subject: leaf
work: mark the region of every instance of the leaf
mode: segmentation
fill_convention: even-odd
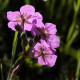
[[[76,0],[74,0],[74,11],[77,12],[79,11],[80,0],[77,0],[77,3]]]
[[[13,69],[19,61],[22,57],[23,56],[19,56],[18,59],[17,59],[12,67]]]
[[[10,80],[11,78],[11,71],[14,65],[13,62],[14,62],[16,50],[17,46],[18,36],[18,32],[16,30],[14,37],[12,48],[12,55],[10,67],[8,74],[7,80]]]
[[[12,65],[15,58],[16,49],[17,45],[18,38],[17,35],[18,37],[18,32],[15,32],[13,43],[12,50]]]
[[[80,0],[77,0],[77,2],[76,4],[76,0],[74,0],[74,10],[75,12],[73,17],[73,21],[71,25],[68,33],[67,40],[68,41],[72,35],[72,31],[73,32],[76,21],[76,19],[79,9]]]
[[[76,75],[76,79],[74,80],[79,80],[80,68],[80,48],[77,52],[77,64]]]
[[[64,48],[66,55],[68,52],[70,51],[68,51],[71,45],[79,33],[79,31],[80,30],[76,29],[73,34],[71,38],[70,38],[65,46],[65,50]]]
[[[67,37],[67,43],[69,41],[71,36],[73,32],[76,21],[76,19],[75,19],[77,15],[74,15],[73,21],[69,29]]]

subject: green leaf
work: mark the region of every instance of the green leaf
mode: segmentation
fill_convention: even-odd
[[[10,67],[10,71],[9,69],[7,80],[10,80],[11,78],[11,71],[14,65],[13,62],[14,62],[16,50],[17,46],[18,36],[18,32],[16,30],[14,37],[12,48],[12,55]]]
[[[79,31],[80,30],[76,29],[73,34],[71,38],[70,38],[65,46],[65,50],[64,48],[66,54],[67,52],[68,54],[68,51],[71,45],[79,33]]]
[[[77,64],[76,75],[76,79],[74,80],[79,80],[80,68],[80,50],[78,50],[77,53]]]
[[[19,56],[18,59],[17,59],[12,67],[13,69],[15,67],[18,62],[19,62],[22,57],[23,56]]]
[[[75,12],[73,19],[73,21],[69,29],[67,37],[67,43],[68,41],[69,39],[70,41],[70,38],[72,35],[74,28],[76,22],[76,18],[77,14]]]
[[[80,0],[77,0],[77,2],[76,4],[76,0],[74,0],[74,10],[75,12],[73,17],[73,21],[71,25],[68,33],[67,40],[68,41],[72,35],[72,31],[73,32],[76,21],[76,18],[79,10]]]
[[[77,0],[77,3],[76,0],[74,0],[74,11],[77,12],[79,11],[80,0]]]
[[[12,50],[12,64],[13,64],[15,57],[16,50],[18,38],[17,35],[18,37],[18,32],[15,32],[13,43]]]

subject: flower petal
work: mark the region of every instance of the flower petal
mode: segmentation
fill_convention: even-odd
[[[45,63],[42,57],[43,56],[41,56],[39,57],[38,58],[38,63],[42,65],[47,65],[46,62]]]
[[[29,22],[37,26],[38,27],[44,26],[43,21],[42,23],[43,18],[41,14],[38,12],[34,13],[28,20],[28,22]]]
[[[34,47],[34,49],[40,52],[40,51],[42,47],[43,46],[39,43],[37,43]]]
[[[40,34],[40,32],[36,29],[39,28],[35,25],[33,25],[31,31],[32,36],[35,37],[36,35],[39,36]]]
[[[57,57],[56,55],[45,55],[46,63],[47,64],[51,66],[52,68],[54,66],[56,61]]]
[[[49,37],[48,36],[47,41],[48,43],[52,49],[57,48],[58,48],[60,44],[60,40],[58,36],[54,35],[53,35]]]
[[[38,12],[36,12],[29,18],[34,19],[41,20],[42,21],[43,20],[43,16]]]
[[[21,20],[20,16],[20,12],[18,11],[14,11],[16,12],[9,11],[8,13],[7,11],[7,16],[8,20],[12,21]]]
[[[45,40],[41,39],[40,41],[43,46],[44,47],[49,48],[50,47]]]
[[[35,10],[35,8],[33,6],[29,5],[25,5],[21,7],[20,10],[20,11],[22,15],[26,14],[30,15],[34,14]]]
[[[31,31],[32,25],[25,22],[24,25],[24,30]]]
[[[38,36],[43,34],[40,32],[43,30],[41,30],[44,25],[41,21],[39,23],[39,21],[35,24],[36,23],[32,23],[33,26],[32,27],[31,32],[34,38],[36,35]]]
[[[45,28],[49,30],[49,34],[56,34],[57,30],[56,27],[57,26],[51,23],[46,23],[45,26]]]
[[[46,55],[44,56],[45,62],[42,57],[43,56],[38,57],[38,63],[44,65],[48,65],[52,67],[54,66],[56,61],[57,57],[56,55]]]
[[[42,45],[39,43],[37,43],[34,47],[32,51],[32,52],[34,55],[34,57],[37,57],[41,56],[41,49]]]
[[[9,22],[8,25],[9,29],[10,28],[14,31],[16,31],[15,26],[16,24],[17,26],[17,22]]]

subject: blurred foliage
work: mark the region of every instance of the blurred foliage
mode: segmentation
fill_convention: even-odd
[[[57,34],[60,38],[61,42],[59,49],[57,49],[56,55],[58,55],[58,58],[56,63],[54,67],[50,68],[49,66],[43,66],[39,64],[38,64],[36,59],[33,59],[27,58],[21,68],[18,72],[17,77],[16,75],[16,80],[34,80],[32,79],[39,80],[74,80],[79,80],[80,78],[80,0],[0,0],[0,61],[0,73],[1,77],[0,80],[6,80],[9,69],[12,56],[11,51],[14,50],[12,53],[14,54],[12,62],[16,61],[13,67],[16,66],[21,58],[20,56],[18,59],[19,53],[22,50],[21,45],[20,38],[18,37],[20,39],[17,39],[17,33],[15,33],[16,37],[15,39],[14,36],[14,32],[10,29],[9,29],[7,25],[8,21],[6,15],[7,11],[18,11],[22,5],[29,4],[33,5],[35,7],[36,11],[40,12],[43,16],[44,18],[43,22],[51,22],[55,24],[58,30],[57,29]],[[16,38],[18,41],[17,45],[16,43]],[[27,45],[26,50],[28,47]],[[15,46],[16,44],[17,46],[17,47]],[[12,45],[13,42],[13,47]],[[14,42],[13,40],[14,38]],[[15,49],[12,49],[13,48]]]

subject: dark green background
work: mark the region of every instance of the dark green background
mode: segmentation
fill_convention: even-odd
[[[40,12],[43,16],[43,21],[44,23],[49,22],[56,24],[57,32],[57,36],[61,37],[60,38],[60,46],[57,50],[56,55],[58,55],[58,58],[54,67],[45,66],[39,65],[35,59],[26,59],[25,61],[18,72],[16,78],[16,80],[79,80],[80,72],[80,37],[80,0],[49,0],[45,1],[41,0],[0,0],[0,65],[2,62],[3,68],[3,72],[4,80],[8,79],[7,78],[8,73],[10,64],[11,55],[13,39],[14,39],[14,34],[15,32],[10,29],[9,29],[7,25],[9,21],[7,19],[7,11],[19,11],[20,7],[26,4],[30,4],[34,6],[37,12]],[[16,58],[14,59],[17,59],[18,55],[18,53],[22,51],[21,47],[20,38],[18,40],[18,44],[16,54]],[[0,70],[0,77],[1,75],[1,68]],[[0,79],[1,80],[1,77]]]

